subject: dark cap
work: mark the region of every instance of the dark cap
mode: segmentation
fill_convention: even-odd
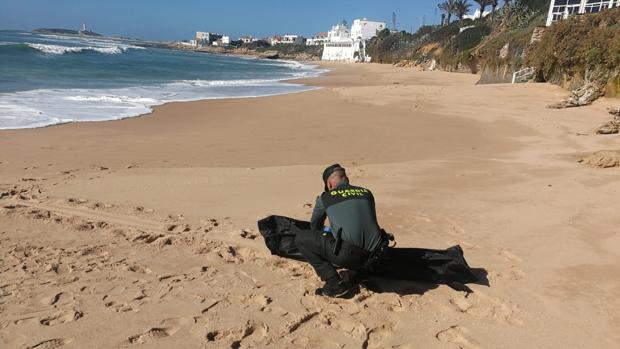
[[[326,191],[328,190],[327,185],[327,181],[330,176],[335,172],[337,171],[341,171],[346,172],[344,168],[339,164],[335,164],[326,168],[323,173],[322,178],[325,186],[324,189]]]

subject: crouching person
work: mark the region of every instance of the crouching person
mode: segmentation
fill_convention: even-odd
[[[316,294],[331,297],[341,297],[347,295],[351,287],[340,279],[336,266],[352,270],[362,271],[375,256],[377,250],[381,249],[385,242],[385,236],[377,222],[374,199],[372,193],[367,189],[350,185],[345,169],[338,164],[329,167],[323,172],[324,192],[317,198],[311,220],[311,231],[302,231],[297,234],[295,242],[302,255],[307,259],[323,282],[324,286],[316,290]],[[324,229],[325,218],[329,218],[331,231]]]

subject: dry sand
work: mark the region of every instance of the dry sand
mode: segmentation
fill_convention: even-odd
[[[384,65],[340,65],[325,76],[302,82],[324,88],[299,94],[261,98],[174,103],[159,107],[151,115],[119,121],[71,124],[32,130],[0,131],[0,347],[5,348],[362,348],[616,348],[620,347],[620,299],[619,168],[591,168],[577,162],[584,154],[618,148],[618,136],[595,136],[594,129],[608,118],[604,108],[619,102],[605,99],[589,107],[556,111],[544,108],[568,93],[546,84],[475,86],[476,76],[400,69]],[[473,284],[470,295],[445,286],[382,281],[384,292],[361,291],[351,299],[330,300],[312,294],[321,283],[307,265],[270,256],[255,227],[256,220],[272,213],[308,219],[312,202],[321,189],[320,172],[334,161],[347,166],[352,182],[374,191],[381,225],[396,235],[400,246],[443,248],[460,243],[471,266],[487,269],[489,286]]]

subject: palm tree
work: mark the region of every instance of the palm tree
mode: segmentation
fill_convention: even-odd
[[[491,8],[492,6],[491,14],[491,18],[494,23],[495,20],[495,12],[498,5],[499,0],[491,0]]]
[[[484,13],[485,8],[493,3],[494,0],[473,0],[480,5],[480,18],[482,18]]]
[[[438,4],[438,8],[447,15],[447,19],[445,24],[449,24],[451,19],[451,17],[454,12],[454,6],[455,0],[447,0],[443,2]]]
[[[465,15],[470,11],[471,5],[468,1],[469,0],[456,0],[455,2],[454,11],[456,16],[461,20],[462,20]]]

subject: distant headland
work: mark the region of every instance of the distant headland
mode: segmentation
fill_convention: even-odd
[[[94,36],[98,36],[98,37],[102,36],[102,35],[89,30],[76,30],[56,28],[37,28],[39,29],[34,29],[32,32],[40,34],[52,34],[73,35]]]

